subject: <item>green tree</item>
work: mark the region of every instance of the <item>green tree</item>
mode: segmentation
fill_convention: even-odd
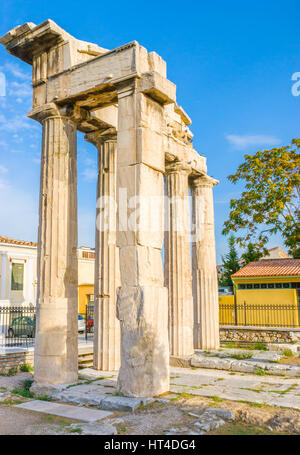
[[[300,139],[293,139],[291,145],[258,152],[254,155],[245,155],[245,162],[239,166],[236,173],[228,177],[229,181],[235,184],[240,181],[244,182],[245,189],[240,198],[231,200],[229,218],[224,224],[223,235],[232,232],[241,232],[236,239],[237,245],[246,248],[250,240],[256,249],[267,253],[266,245],[270,235],[280,233],[288,250],[289,254],[296,258],[300,258],[300,211],[299,207],[300,189]]]
[[[261,251],[256,249],[255,245],[254,245],[251,243],[249,243],[247,247],[247,250],[243,253],[241,257],[243,266],[249,263],[250,262],[257,261],[264,256],[264,253]]]
[[[236,242],[234,236],[230,235],[228,242],[229,251],[225,256],[224,258],[222,255],[223,266],[225,270],[220,281],[222,286],[233,286],[233,281],[232,283],[231,275],[237,271],[241,268],[239,263],[238,260],[238,254],[235,246]]]

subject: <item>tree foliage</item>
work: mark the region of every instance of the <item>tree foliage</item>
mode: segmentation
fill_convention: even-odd
[[[235,184],[240,181],[245,183],[245,189],[242,193],[240,199],[231,199],[229,219],[224,224],[223,234],[240,231],[235,241],[242,247],[247,247],[250,241],[255,249],[267,253],[266,245],[270,235],[280,233],[289,252],[294,257],[300,257],[300,225],[299,221],[300,211],[299,207],[300,189],[300,177],[299,173],[300,165],[300,139],[293,139],[291,145],[269,150],[259,151],[254,155],[245,155],[245,161],[238,168],[236,173],[228,177],[229,181]]]
[[[257,261],[264,256],[264,253],[260,250],[259,250],[251,243],[249,243],[247,247],[247,250],[242,254],[241,258],[242,262],[242,266],[244,266],[250,262]]]
[[[238,261],[239,260],[238,255],[235,244],[236,243],[235,239],[233,235],[230,235],[229,239],[228,240],[229,251],[224,257],[222,256],[223,265],[224,269],[224,272],[220,281],[222,286],[232,286],[233,284],[231,277],[231,275],[240,269],[241,267]]]

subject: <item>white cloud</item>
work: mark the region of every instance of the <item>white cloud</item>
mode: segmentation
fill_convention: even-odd
[[[97,170],[94,168],[87,168],[83,170],[82,174],[85,180],[92,181],[97,179]]]
[[[8,170],[5,166],[1,165],[0,166],[0,174],[4,174],[8,172]]]
[[[225,136],[230,144],[234,146],[234,148],[238,150],[242,150],[250,146],[258,146],[256,147],[265,146],[267,147],[280,145],[281,141],[280,139],[274,136],[270,135],[238,135],[230,134]]]
[[[8,92],[10,96],[14,96],[18,98],[26,97],[28,96],[32,96],[32,89],[30,85],[26,82],[18,82],[14,81],[8,83],[8,88],[9,88]]]
[[[6,118],[4,115],[0,114],[0,131],[10,132],[17,133],[21,131],[19,130],[26,129],[36,129],[36,126],[33,124],[34,123],[25,117],[20,115],[17,115],[11,118]]]
[[[31,72],[30,70],[27,72],[22,70],[18,64],[14,63],[5,63],[1,69],[5,71],[7,71],[12,75],[17,78],[25,81],[29,81],[30,83],[32,76],[31,77]]]

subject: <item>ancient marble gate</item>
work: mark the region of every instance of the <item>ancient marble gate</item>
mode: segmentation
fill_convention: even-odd
[[[116,370],[120,368],[118,382],[120,391],[127,396],[150,396],[166,392],[169,387],[169,356],[191,355],[195,348],[219,348],[218,308],[212,188],[218,182],[207,175],[206,160],[193,149],[189,117],[176,102],[176,86],[166,78],[166,64],[158,54],[146,50],[135,41],[112,50],[75,39],[52,21],[48,20],[39,25],[27,23],[8,32],[0,41],[11,54],[32,65],[33,107],[28,116],[41,123],[43,129],[39,221],[37,336],[35,354],[35,385],[69,383],[77,380],[78,361],[77,332],[77,173],[76,136],[77,130],[85,133],[86,140],[94,144],[98,151],[98,177],[97,188],[95,294],[96,304],[94,354],[95,369]],[[192,267],[188,195],[189,187],[192,194]],[[161,252],[164,242],[164,271]]]

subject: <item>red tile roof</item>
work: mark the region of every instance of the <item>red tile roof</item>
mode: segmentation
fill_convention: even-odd
[[[37,246],[37,243],[28,241],[23,241],[9,238],[5,236],[0,235],[0,243],[4,243],[17,245],[32,246]]]
[[[300,259],[290,259],[268,259],[251,262],[232,275],[233,278],[246,277],[257,277],[280,276],[300,276]]]

